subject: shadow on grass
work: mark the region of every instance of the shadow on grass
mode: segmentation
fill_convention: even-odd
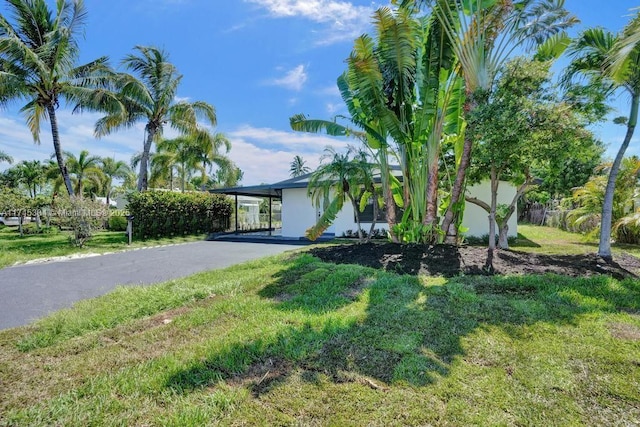
[[[516,241],[512,246],[517,247],[541,248],[541,245],[529,239],[522,234],[518,233]]]
[[[594,311],[640,311],[640,284],[636,281],[612,282],[607,276],[579,279],[557,276],[487,277],[460,277],[443,280],[441,285],[424,286],[417,277],[401,276],[352,265],[338,265],[319,262],[308,255],[302,255],[283,272],[275,283],[263,289],[259,295],[273,302],[284,315],[301,312],[317,316],[354,303],[367,303],[364,318],[350,321],[325,320],[320,327],[316,324],[292,325],[279,333],[244,343],[238,343],[212,355],[171,376],[165,386],[181,393],[212,385],[220,381],[245,385],[256,395],[266,392],[295,373],[305,380],[316,384],[321,376],[337,383],[357,381],[375,388],[385,388],[385,384],[401,382],[419,386],[428,385],[449,374],[451,364],[457,357],[466,357],[462,342],[463,338],[486,326],[499,326],[507,334],[517,338],[522,326],[538,323],[572,324],[577,316]]]

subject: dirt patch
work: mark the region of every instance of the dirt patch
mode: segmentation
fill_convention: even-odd
[[[489,251],[483,247],[468,246],[458,247],[447,245],[426,246],[413,244],[409,245],[402,245],[390,243],[368,243],[311,248],[310,253],[324,261],[340,264],[356,264],[404,274],[452,277],[462,274],[468,275],[511,274],[541,274],[552,273],[577,277],[600,275],[607,275],[620,279],[630,277],[637,277],[640,272],[640,259],[626,254],[616,255],[613,262],[608,262],[594,254],[576,255],[543,255],[507,250],[495,250],[491,262],[493,268],[487,268],[489,255]]]
[[[624,323],[610,323],[608,326],[610,332],[613,337],[624,340],[640,341],[640,329],[636,326]]]
[[[258,397],[262,394],[266,392],[274,385],[281,381],[288,376],[291,371],[292,366],[290,362],[286,360],[278,358],[267,358],[269,359],[252,364],[244,373],[235,375],[227,383],[236,386],[242,386],[249,387],[254,397]]]

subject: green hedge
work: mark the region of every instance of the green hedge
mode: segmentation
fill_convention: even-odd
[[[129,202],[128,207],[129,213],[134,216],[133,225],[133,234],[138,238],[147,238],[166,237],[222,231],[228,228],[232,207],[230,201],[223,196],[206,193],[181,193],[153,191],[130,194],[128,198]]]

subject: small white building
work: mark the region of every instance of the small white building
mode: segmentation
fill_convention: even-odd
[[[281,236],[287,238],[303,238],[307,229],[314,225],[323,211],[322,207],[316,207],[308,195],[308,188],[309,174],[269,185],[241,187],[214,190],[214,192],[231,195],[261,197],[272,199],[279,199],[283,202],[281,215],[282,225]],[[470,203],[466,203],[462,225],[469,230],[464,235],[479,237],[488,235],[489,225],[487,212],[476,205]],[[339,237],[351,231],[355,233],[357,229],[353,208],[350,203],[345,203],[333,224],[324,232]],[[490,199],[490,185],[488,181],[468,188],[466,193],[470,196],[475,197],[488,203]],[[499,187],[498,204],[510,204],[516,193],[516,188],[508,182],[501,182]],[[517,212],[512,215],[509,224],[509,236],[517,236]],[[365,211],[365,215],[361,214],[361,225],[364,230],[368,230],[371,225],[372,215],[371,211],[367,216]],[[386,230],[387,226],[386,220],[380,218],[376,223],[376,228]]]

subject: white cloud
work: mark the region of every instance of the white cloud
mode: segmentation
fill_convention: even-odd
[[[290,163],[295,155],[300,155],[306,160],[308,165],[313,169],[319,164],[319,159],[325,147],[332,146],[338,149],[344,149],[348,145],[348,141],[315,134],[282,131],[269,128],[259,128],[245,125],[227,134],[232,144],[230,156],[244,172],[243,185],[250,185],[276,182],[288,178]]]
[[[283,77],[274,79],[269,82],[269,84],[283,87],[290,90],[299,91],[304,87],[304,85],[308,78],[308,75],[305,69],[305,66],[301,64],[292,69],[285,73]]]
[[[362,34],[369,24],[373,8],[364,6],[357,6],[347,1],[333,0],[244,0],[247,2],[258,5],[267,10],[274,17],[300,17],[327,26],[317,44],[326,45],[347,40],[352,40]]]

